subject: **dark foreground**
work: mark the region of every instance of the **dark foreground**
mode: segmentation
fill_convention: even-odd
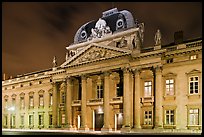
[[[137,132],[133,133],[128,133],[112,132],[66,132],[60,131],[62,132],[45,131],[2,131],[2,135],[201,135],[201,133],[170,133],[172,132],[166,133],[141,133]]]

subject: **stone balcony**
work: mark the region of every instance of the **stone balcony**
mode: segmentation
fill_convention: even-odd
[[[114,97],[110,100],[110,104],[118,104],[123,103],[123,96],[119,96],[121,97]]]
[[[95,99],[91,99],[87,101],[87,105],[102,105],[103,103],[103,98],[97,98]]]
[[[73,100],[71,106],[81,106],[81,100]]]
[[[152,105],[154,101],[154,96],[151,96],[147,97],[142,97],[141,99],[141,103],[145,105]]]

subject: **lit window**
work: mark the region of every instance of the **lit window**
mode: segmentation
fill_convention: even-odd
[[[20,108],[23,109],[25,105],[24,98],[25,97],[20,97]]]
[[[192,76],[194,77],[190,77],[189,80],[189,88],[190,94],[198,94],[199,91],[198,90],[199,85],[198,80],[198,76]]]
[[[50,95],[49,102],[50,106],[52,106],[53,102],[53,98],[52,93],[48,94]]]
[[[39,126],[43,125],[43,114],[39,114]]]
[[[170,125],[174,125],[174,110],[166,110],[165,113],[166,121],[165,119],[165,124]]]
[[[65,124],[65,114],[62,114],[61,119],[62,117],[61,121],[62,119],[62,124]]]
[[[97,85],[97,98],[103,98],[103,86],[101,85]]]
[[[24,123],[24,115],[21,115],[21,124],[23,127]]]
[[[34,106],[34,100],[33,96],[29,96],[29,106],[32,107]]]
[[[43,106],[44,104],[44,100],[43,95],[39,95],[39,106]]]
[[[145,82],[144,83],[144,97],[150,97],[152,94],[152,82],[151,81],[147,81]]]
[[[170,79],[166,80],[166,95],[174,95],[174,80],[173,79]]]
[[[15,121],[16,123],[15,119],[15,115],[12,115],[11,120],[11,125],[12,127],[15,126]]]
[[[189,112],[189,125],[199,125],[199,109],[195,108],[197,109],[190,109]]]
[[[197,59],[197,55],[191,55],[190,58],[190,60],[194,60]]]
[[[34,124],[34,122],[33,115],[29,115],[29,126],[33,126]]]
[[[152,125],[152,111],[144,111],[144,125]]]

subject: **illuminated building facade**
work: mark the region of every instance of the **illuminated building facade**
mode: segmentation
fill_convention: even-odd
[[[2,128],[27,129],[52,129],[75,130],[83,130],[88,131],[92,130],[111,131],[119,130],[123,132],[136,131],[142,129],[157,129],[161,131],[172,130],[202,130],[202,38],[185,41],[176,37],[182,32],[175,33],[175,41],[167,45],[162,45],[161,40],[161,32],[158,30],[155,36],[155,43],[150,47],[144,47],[144,23],[136,22],[130,12],[126,10],[119,11],[115,8],[102,13],[102,17],[95,21],[88,22],[79,28],[74,37],[74,43],[65,48],[68,50],[65,62],[58,66],[56,58],[53,59],[53,68],[21,75],[9,80],[2,81]]]

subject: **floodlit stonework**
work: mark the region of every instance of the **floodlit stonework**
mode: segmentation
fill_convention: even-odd
[[[53,61],[53,68],[48,69],[21,75],[9,80],[2,81],[2,128],[21,129],[47,129],[78,130],[88,131],[93,130],[130,132],[139,131],[149,129],[161,132],[172,131],[180,131],[184,132],[195,131],[201,132],[202,126],[202,38],[195,39],[179,42],[175,41],[167,45],[162,45],[161,41],[162,37],[159,37],[151,47],[144,47],[143,41],[144,29],[144,23],[135,24],[134,20],[131,13],[125,10],[119,12],[116,8],[105,12],[100,19],[84,25],[77,31],[74,39],[74,43],[67,47],[66,61],[62,64],[56,66],[56,56]],[[88,31],[89,25],[98,24]],[[111,23],[110,19],[115,19]]]

